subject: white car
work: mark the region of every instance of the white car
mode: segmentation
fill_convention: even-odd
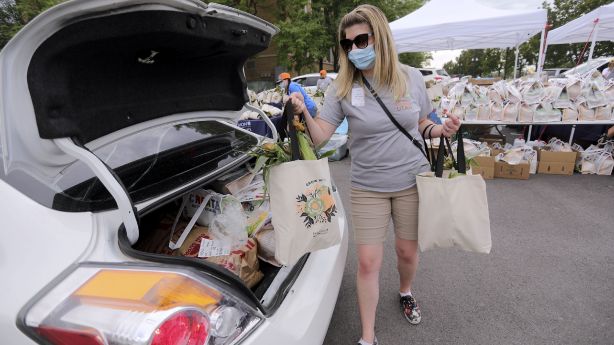
[[[320,73],[312,73],[298,76],[291,79],[293,81],[299,84],[307,91],[312,94],[317,90],[317,82],[320,78]],[[334,72],[330,72],[326,75],[334,80],[338,74]]]
[[[451,79],[448,73],[442,68],[418,68],[418,69],[421,73],[422,74],[425,81],[433,80],[438,81]]]
[[[562,73],[563,76],[576,75],[583,75],[595,69],[601,72],[603,69],[607,68],[608,63],[614,58],[612,57],[601,57],[599,58],[595,58],[591,60],[581,64]]]
[[[250,158],[249,151],[263,139],[235,125],[248,98],[242,67],[247,58],[267,48],[277,28],[258,18],[221,5],[208,5],[195,0],[79,0],[62,3],[32,20],[0,52],[0,154],[0,217],[1,221],[0,272],[3,279],[0,315],[0,338],[3,344],[169,345],[176,344],[322,344],[336,302],[347,255],[347,225],[337,192],[342,244],[306,255],[294,266],[264,269],[264,279],[251,289],[228,270],[200,259],[144,251],[139,245],[158,237],[168,242],[168,234],[156,232],[157,218],[184,195],[242,167]]]

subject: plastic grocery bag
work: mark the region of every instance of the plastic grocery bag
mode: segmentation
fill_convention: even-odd
[[[512,122],[516,122],[519,113],[520,103],[511,103],[511,102],[506,105],[505,105],[503,113],[503,121]]]
[[[490,106],[490,112],[491,120],[495,120],[499,121],[503,120],[503,105],[496,103],[492,102]]]
[[[522,103],[519,110],[518,121],[523,122],[532,122],[534,118],[535,111],[537,107],[537,104],[533,105],[525,104],[527,103]]]

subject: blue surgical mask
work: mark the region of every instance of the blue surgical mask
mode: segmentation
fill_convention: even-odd
[[[372,68],[375,62],[376,55],[372,43],[363,49],[354,49],[349,52],[348,56],[349,60],[353,63],[356,68],[360,70],[366,70]]]

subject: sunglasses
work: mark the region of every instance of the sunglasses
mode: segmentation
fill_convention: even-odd
[[[365,34],[360,34],[356,36],[353,40],[347,39],[343,39],[339,42],[343,50],[347,53],[349,53],[352,49],[353,45],[356,45],[357,48],[362,49],[366,48],[368,45],[368,37],[374,35],[371,33],[363,33]]]

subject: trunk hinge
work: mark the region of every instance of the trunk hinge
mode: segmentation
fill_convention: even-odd
[[[91,169],[114,198],[118,206],[129,241],[132,245],[138,240],[139,234],[139,229],[134,206],[127,191],[117,176],[114,171],[83,145],[78,144],[75,140],[68,138],[54,139],[54,141],[62,151],[84,163]]]

